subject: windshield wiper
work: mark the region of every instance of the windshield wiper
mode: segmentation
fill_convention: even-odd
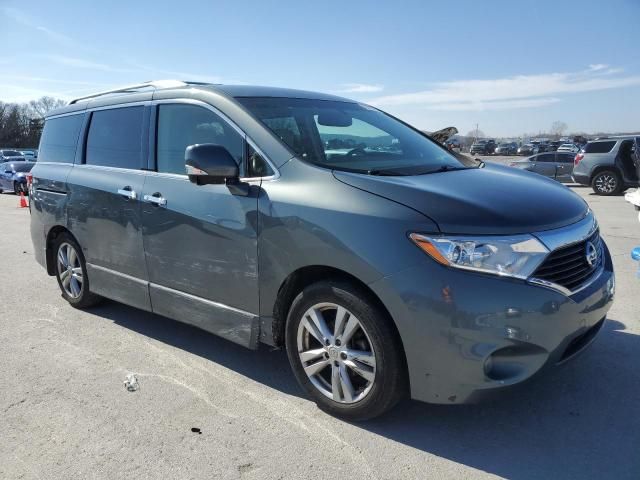
[[[465,170],[470,168],[472,167],[456,167],[448,165],[444,165],[436,169],[426,172],[427,173],[436,173],[454,171],[461,170]]]
[[[406,176],[406,174],[403,174],[393,170],[385,170],[373,169],[367,171],[368,176],[369,175],[378,176]]]

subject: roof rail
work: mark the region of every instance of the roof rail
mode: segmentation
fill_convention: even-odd
[[[190,85],[207,85],[203,82],[199,82],[175,80],[154,80],[126,86],[104,91],[81,97],[76,98],[70,101],[69,105],[77,103],[81,101],[88,100],[102,96],[120,93],[134,93],[140,90],[149,88],[153,89],[174,88],[182,87]]]

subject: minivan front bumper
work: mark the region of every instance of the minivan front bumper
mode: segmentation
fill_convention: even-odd
[[[569,297],[549,287],[533,285],[525,281],[467,272],[436,265],[425,258],[425,266],[417,266],[386,277],[369,285],[388,308],[398,328],[406,354],[412,398],[432,403],[469,403],[505,388],[524,382],[543,370],[564,362],[584,349],[602,328],[614,294],[614,275],[609,251],[604,244],[604,266],[596,278],[585,288]]]

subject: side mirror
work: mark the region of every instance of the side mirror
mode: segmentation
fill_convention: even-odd
[[[224,184],[229,181],[232,183],[237,182],[239,175],[239,169],[237,163],[226,148],[222,146],[214,144],[196,144],[187,147],[185,151],[185,163],[186,171],[190,181],[198,185],[215,184]]]

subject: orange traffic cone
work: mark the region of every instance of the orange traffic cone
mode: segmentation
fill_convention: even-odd
[[[20,192],[20,195],[19,208],[28,208],[28,205],[25,197],[24,192]]]

